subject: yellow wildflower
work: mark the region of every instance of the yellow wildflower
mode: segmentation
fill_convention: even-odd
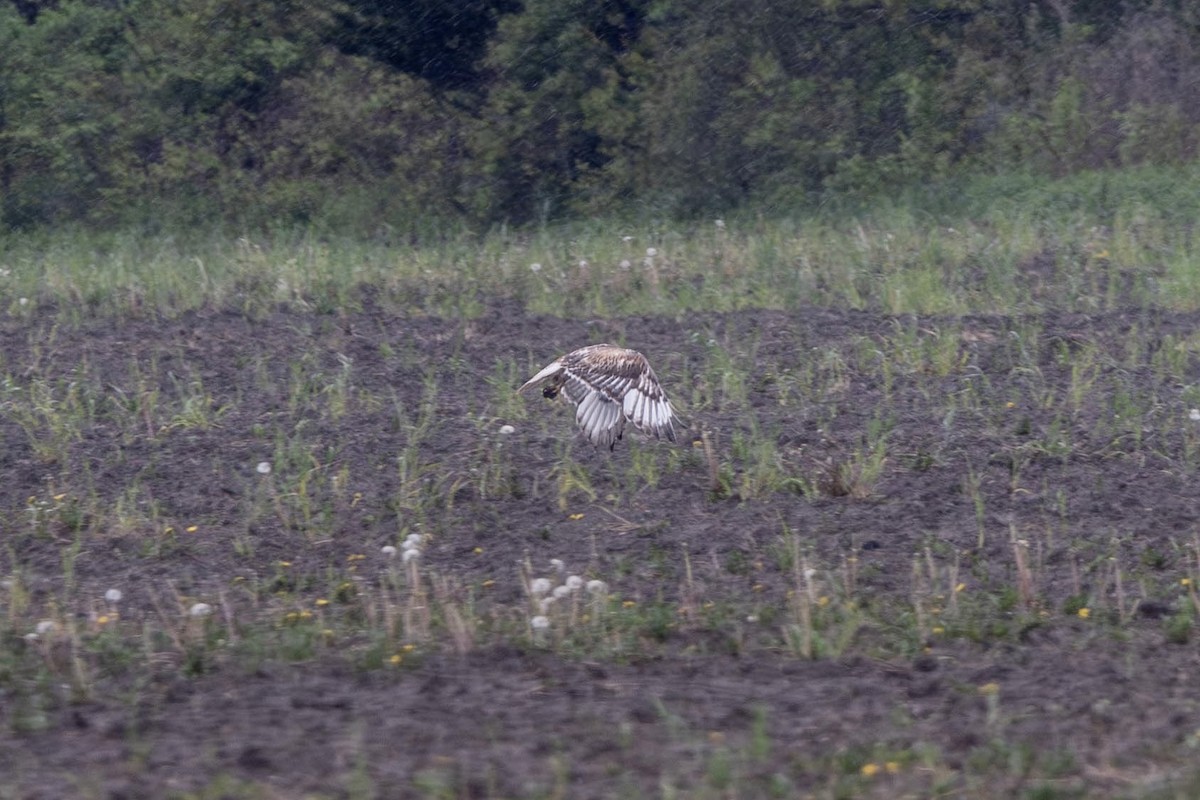
[[[198,529],[198,525],[190,525],[185,528],[186,533],[195,533]]]
[[[1090,615],[1090,609],[1087,607],[1083,607],[1078,610],[1077,615],[1082,619],[1088,619]]]
[[[582,513],[577,513],[569,515],[568,519],[575,521],[582,519],[585,515]]]
[[[861,774],[864,776],[869,778],[874,776],[880,772],[880,766],[872,762],[864,765],[861,769]]]

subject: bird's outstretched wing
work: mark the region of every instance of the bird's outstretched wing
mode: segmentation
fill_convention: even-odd
[[[546,382],[545,394],[552,397],[560,387],[567,399],[576,404],[576,422],[593,445],[613,447],[622,436],[627,421],[646,435],[675,441],[674,423],[679,422],[648,360],[639,352],[604,344],[581,348],[557,359],[524,384],[519,391],[538,383]]]

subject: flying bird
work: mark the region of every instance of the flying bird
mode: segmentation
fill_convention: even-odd
[[[648,436],[675,441],[674,423],[684,424],[676,415],[646,357],[640,352],[607,344],[597,344],[584,347],[561,356],[545,367],[518,389],[518,393],[541,383],[543,396],[552,400],[561,394],[576,406],[576,422],[593,445],[613,447],[622,437],[627,421]]]

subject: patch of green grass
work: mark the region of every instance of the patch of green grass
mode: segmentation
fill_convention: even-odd
[[[483,311],[482,297],[512,297],[534,313],[612,315],[677,313],[687,309],[728,310],[789,307],[802,303],[876,309],[888,313],[963,314],[1034,310],[1050,305],[1085,312],[1155,304],[1187,310],[1200,306],[1200,260],[1173,198],[1178,198],[1178,177],[1162,171],[1132,170],[1055,180],[978,177],[958,193],[971,199],[953,207],[926,202],[927,207],[881,202],[850,217],[816,214],[803,219],[729,215],[719,229],[710,222],[629,224],[606,219],[561,224],[518,233],[502,228],[478,234],[464,230],[400,251],[383,242],[296,230],[236,238],[192,232],[152,238],[131,232],[9,234],[0,244],[10,314],[31,315],[40,307],[55,305],[72,317],[174,315],[206,307],[231,308],[259,320],[281,306],[320,315],[361,306],[363,285],[374,287],[373,298],[426,313],[469,318]],[[1073,192],[1104,196],[1104,202],[1079,202]],[[1014,197],[1031,198],[1015,210]]]

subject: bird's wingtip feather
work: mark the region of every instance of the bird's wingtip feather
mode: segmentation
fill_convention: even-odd
[[[541,370],[516,390],[518,394],[522,393],[528,388],[551,376],[561,368],[561,360],[557,359]]]

